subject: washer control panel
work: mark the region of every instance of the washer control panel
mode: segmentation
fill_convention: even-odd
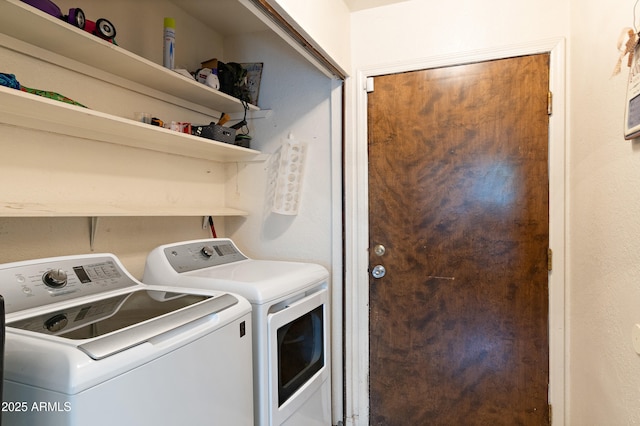
[[[172,268],[177,272],[181,273],[242,261],[248,259],[235,245],[231,240],[225,239],[211,239],[184,243],[168,246],[164,248],[164,254]]]
[[[138,285],[122,268],[112,255],[89,255],[78,257],[61,257],[0,265],[0,292],[5,300],[6,312],[9,313],[43,306],[107,291]],[[52,324],[53,329],[58,326]]]

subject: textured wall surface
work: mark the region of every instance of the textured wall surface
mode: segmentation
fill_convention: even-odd
[[[628,68],[616,77],[611,77],[618,55],[616,42],[622,29],[633,24],[633,2],[618,0],[611,2],[588,0],[572,9],[570,95],[572,112],[569,162],[570,286],[570,313],[569,393],[571,424],[618,425],[640,423],[640,390],[636,380],[640,373],[640,359],[631,346],[631,332],[635,323],[640,323],[640,265],[638,261],[640,224],[638,213],[640,209],[640,145],[623,139],[623,124]]]

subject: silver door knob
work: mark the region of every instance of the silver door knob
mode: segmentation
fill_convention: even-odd
[[[377,279],[384,277],[386,274],[386,270],[384,266],[380,265],[376,265],[372,270],[372,276]]]
[[[377,244],[374,248],[374,253],[378,256],[382,256],[385,254],[386,250],[385,246],[381,244]]]

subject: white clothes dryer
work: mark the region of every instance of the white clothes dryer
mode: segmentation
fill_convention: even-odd
[[[176,286],[212,289],[237,293],[247,298],[253,307],[252,315],[254,348],[254,399],[255,425],[260,426],[331,426],[330,346],[329,325],[330,313],[328,271],[320,265],[309,263],[250,259],[242,253],[230,239],[216,238],[181,242],[157,247],[148,255],[142,282],[152,284],[163,281]]]
[[[251,304],[241,296],[219,291],[145,285],[135,280],[113,254],[92,254],[41,259],[0,265],[0,291],[6,303],[6,339],[5,343],[3,420],[6,425],[49,426],[122,425],[152,426],[197,425],[253,425],[252,377]]]

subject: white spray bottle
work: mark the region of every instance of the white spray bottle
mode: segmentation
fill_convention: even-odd
[[[173,18],[164,18],[164,35],[163,58],[163,66],[173,70],[175,66],[175,19]]]

